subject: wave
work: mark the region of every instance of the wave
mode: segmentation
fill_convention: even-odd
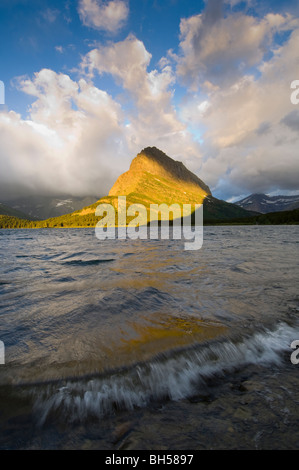
[[[47,419],[53,413],[71,421],[81,421],[91,417],[100,418],[116,410],[128,410],[149,405],[152,401],[171,400],[176,401],[197,395],[206,388],[208,381],[248,365],[280,365],[285,359],[284,351],[290,351],[291,342],[299,336],[299,329],[284,323],[279,323],[275,329],[259,332],[238,342],[226,339],[221,341],[198,345],[191,348],[169,352],[169,354],[163,354],[149,361],[141,363],[116,371],[111,371],[102,376],[82,377],[67,380],[63,383],[51,383],[41,388],[37,387],[34,391],[35,403],[34,409],[38,418],[39,424],[43,425]]]

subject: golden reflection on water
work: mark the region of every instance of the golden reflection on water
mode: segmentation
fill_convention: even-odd
[[[20,364],[12,364],[6,375],[7,383],[31,383],[77,376],[82,376],[95,373],[101,373],[107,370],[120,367],[133,365],[134,363],[153,359],[160,354],[183,347],[187,347],[219,337],[227,332],[227,327],[219,322],[207,322],[194,317],[179,318],[160,313],[144,319],[140,318],[135,322],[126,322],[125,328],[120,328],[114,339],[104,343],[99,339],[94,341],[90,351],[86,354],[84,342],[75,344],[73,338],[65,336],[64,345],[70,354],[63,353],[64,359],[58,357],[62,351],[58,348],[57,353],[52,355],[50,360],[45,357],[41,358],[31,359],[30,367],[24,367]]]
[[[142,289],[152,287],[161,290],[165,289],[169,286],[172,292],[177,283],[181,283],[185,281],[191,281],[191,278],[201,278],[207,274],[208,269],[206,264],[194,259],[195,263],[190,268],[190,260],[185,259],[188,255],[174,252],[170,258],[168,254],[163,255],[163,251],[158,257],[155,250],[145,248],[143,252],[134,255],[128,259],[118,259],[114,265],[109,266],[111,271],[118,275],[116,279],[111,277],[107,283],[102,281],[102,288],[105,288],[106,284],[111,288],[116,287],[126,289]]]
[[[144,360],[150,357],[169,350],[190,345],[219,337],[227,331],[227,327],[218,322],[207,322],[194,317],[183,318],[175,317],[169,315],[161,317],[157,316],[155,318],[151,317],[151,323],[146,322],[130,323],[129,325],[133,333],[129,339],[126,334],[121,340],[121,344],[118,348],[121,355],[127,355],[135,358],[139,360]]]

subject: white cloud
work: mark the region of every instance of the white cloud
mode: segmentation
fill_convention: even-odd
[[[276,32],[280,31],[291,30],[298,24],[298,20],[294,19],[290,15],[268,14],[263,18],[259,18],[240,13],[233,13],[227,16],[220,15],[217,8],[213,15],[208,9],[204,13],[181,20],[180,28],[181,38],[180,46],[181,54],[178,58],[177,72],[182,81],[195,91],[206,81],[214,86],[227,87],[245,74],[249,68],[256,66],[262,61],[266,53],[271,52],[273,37]],[[223,2],[217,1],[220,6]]]
[[[244,75],[229,86],[212,89],[204,88],[205,93],[193,94],[183,107],[182,114],[185,121],[204,130],[203,138],[204,142],[203,151],[205,156],[200,175],[213,188],[228,194],[235,192],[269,191],[276,187],[286,190],[294,190],[298,188],[299,160],[298,155],[299,142],[298,127],[298,112],[290,100],[291,82],[298,73],[298,51],[299,27],[294,30],[285,44],[278,48],[271,59],[259,64],[259,75]]]
[[[1,167],[0,186],[6,197],[10,193],[33,191],[42,193],[57,192],[61,193],[106,195],[119,174],[128,169],[131,159],[143,148],[149,145],[156,145],[175,158],[197,160],[199,155],[199,148],[178,118],[172,103],[171,87],[175,78],[171,67],[166,64],[159,70],[148,70],[152,55],[146,50],[143,43],[131,35],[126,40],[90,51],[84,58],[82,66],[88,73],[87,78],[74,81],[69,75],[55,72],[49,69],[42,69],[31,77],[19,77],[16,81],[18,89],[34,98],[26,120],[14,112],[3,112],[0,116],[0,130],[1,146],[0,163]],[[94,85],[91,79],[94,72],[110,74],[129,95],[134,104],[132,111],[125,113],[120,104],[107,93]],[[5,184],[10,181],[10,188]]]
[[[135,108],[127,117],[130,122],[126,128],[128,143],[133,155],[144,147],[150,145],[154,145],[159,147],[174,158],[180,159],[197,169],[200,161],[200,150],[198,144],[192,140],[191,134],[187,131],[186,127],[179,119],[172,103],[172,97],[171,88],[176,80],[172,69],[168,63],[160,63],[161,71],[155,70],[148,71],[151,59],[151,55],[146,49],[143,43],[132,35],[123,41],[94,49],[83,58],[82,66],[91,78],[96,71],[100,74],[111,74],[114,78],[129,94],[130,98],[134,100]]]
[[[115,33],[123,26],[129,15],[129,9],[126,1],[120,0],[111,0],[107,2],[102,0],[80,0],[78,8],[80,17],[84,25],[100,30]]]
[[[0,114],[1,167],[0,186],[6,197],[9,193],[33,191],[40,193],[69,193],[75,195],[94,194],[100,196],[107,194],[118,176],[129,168],[131,159],[143,148],[149,145],[157,146],[174,158],[184,160],[189,167],[193,165],[198,166],[200,153],[198,147],[177,116],[171,101],[172,95],[170,89],[174,81],[173,71],[168,64],[161,71],[155,70],[148,71],[151,56],[146,50],[142,42],[133,37],[128,37],[125,41],[93,50],[85,57],[82,65],[89,73],[89,79],[72,80],[69,75],[55,72],[49,69],[43,69],[32,77],[20,77],[17,81],[18,88],[35,99],[29,110],[28,118],[24,119],[14,112],[5,112]],[[125,113],[120,104],[104,91],[95,86],[90,78],[95,71],[111,74],[127,92],[134,103],[133,111]],[[4,184],[10,181],[10,187]]]
[[[82,79],[78,83],[72,80],[68,75],[60,74],[48,69],[44,69],[34,75],[33,79],[19,79],[19,88],[24,92],[36,98],[31,108],[29,117],[25,119],[12,111],[0,113],[0,139],[1,143],[0,164],[1,168],[0,181],[1,192],[6,195],[27,192],[48,193],[70,193],[74,195],[106,195],[120,172],[126,170],[129,164],[125,138],[123,132],[123,116],[121,108],[108,94]]]
[[[157,68],[151,66],[152,56],[142,41],[131,35],[122,41],[95,47],[84,56],[80,65],[82,79],[75,81],[68,75],[44,68],[31,77],[20,77],[17,82],[19,90],[32,96],[34,100],[26,120],[12,111],[0,113],[0,187],[2,192],[15,191],[62,192],[76,194],[106,195],[119,174],[127,170],[131,160],[145,146],[156,146],[172,157],[182,161],[211,187],[217,197],[233,196],[255,191],[269,192],[275,189],[298,190],[299,159],[298,112],[290,100],[290,83],[298,77],[299,20],[289,15],[268,14],[261,18],[231,11],[224,17],[222,9],[225,0],[207,1],[206,12],[181,21],[181,55],[170,51],[157,64]],[[110,76],[122,89],[121,97],[114,97],[94,85],[97,74]],[[187,85],[187,93],[175,109],[173,97],[178,77]],[[109,3],[85,1],[79,4],[86,7],[85,13],[95,7],[94,14]],[[275,32],[285,32],[284,43],[275,44]]]
[[[146,71],[152,56],[146,49],[142,41],[138,40],[133,36],[129,36],[126,40],[97,48],[93,49],[84,57],[81,65],[83,69],[88,71],[91,78],[96,70],[100,74],[107,73],[111,74],[115,78],[127,89],[141,94],[144,90]]]

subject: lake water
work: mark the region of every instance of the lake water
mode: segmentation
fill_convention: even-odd
[[[291,362],[291,343],[299,338],[298,254],[299,250],[299,226],[204,226],[204,240],[201,250],[185,251],[183,240],[98,240],[93,229],[0,230],[0,339],[5,347],[4,364],[0,364],[0,449],[107,449],[111,450],[166,449],[299,449],[299,364]]]

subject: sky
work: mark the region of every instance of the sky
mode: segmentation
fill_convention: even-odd
[[[281,194],[299,194],[299,2],[295,0],[204,0],[0,0],[0,80],[5,86],[5,98],[0,106],[0,201],[33,194],[42,195],[105,196],[118,176],[128,169],[133,158],[145,147],[156,146],[171,157],[182,162],[209,186],[214,196],[229,201],[235,201],[252,193]]]

